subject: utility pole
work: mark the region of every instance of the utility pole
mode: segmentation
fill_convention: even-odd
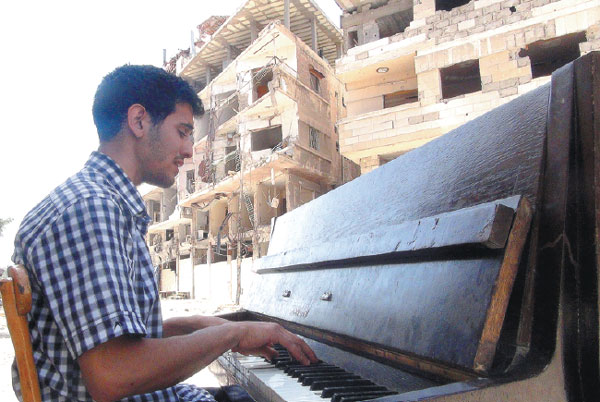
[[[242,200],[243,196],[243,183],[244,161],[243,154],[241,148],[241,136],[239,136],[237,142],[238,152],[240,160],[240,169],[239,173],[240,177],[239,193],[238,198],[238,213],[237,236],[237,272],[236,279],[237,283],[235,304],[239,305],[240,301],[241,291],[241,266],[242,262],[241,253],[241,243],[243,236],[241,228],[242,228],[242,208],[243,204]]]

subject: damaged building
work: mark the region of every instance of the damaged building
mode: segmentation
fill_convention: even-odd
[[[336,74],[346,88],[344,99],[348,115],[338,121],[341,153],[360,165],[363,174],[404,153],[415,148],[516,97],[549,81],[551,72],[593,49],[600,49],[600,5],[599,1],[547,0],[515,0],[509,1],[487,0],[391,0],[387,1],[335,0],[344,12],[340,22],[344,37],[344,55],[336,61]]]
[[[359,175],[358,165],[341,156],[336,122],[344,117],[343,86],[335,76],[333,67],[342,50],[342,35],[312,0],[283,0],[279,1],[247,1],[234,15],[223,21],[206,42],[182,53],[168,64],[175,67],[176,73],[197,88],[207,113],[195,121],[193,157],[184,162],[173,189],[153,189],[144,196],[150,213],[163,211],[149,230],[148,241],[154,261],[160,268],[160,289],[163,295],[233,299],[239,295],[239,266],[266,254],[273,219],[304,204]]]

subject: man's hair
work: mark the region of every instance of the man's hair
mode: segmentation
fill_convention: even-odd
[[[204,114],[204,109],[201,101],[190,85],[181,78],[169,73],[162,69],[151,65],[124,65],[116,69],[104,77],[96,92],[92,109],[93,117],[101,142],[111,141],[121,129],[126,120],[129,107],[134,104],[139,104],[145,107],[155,125],[161,123],[167,116],[175,111],[176,104],[183,103],[191,105],[194,117]]]

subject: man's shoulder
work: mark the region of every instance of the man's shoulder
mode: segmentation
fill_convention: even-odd
[[[102,177],[85,168],[68,179],[53,190],[39,203],[27,213],[20,226],[15,239],[15,257],[24,252],[34,244],[57,220],[65,218],[70,212],[75,210],[77,205],[89,204],[96,207],[103,204],[119,205],[114,189]],[[21,264],[26,261],[14,261]]]

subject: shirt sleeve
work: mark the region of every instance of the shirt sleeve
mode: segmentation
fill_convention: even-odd
[[[135,272],[135,243],[132,237],[133,223],[111,199],[99,197],[90,197],[79,200],[71,206],[51,224],[33,248],[29,258],[39,280],[42,291],[72,358],[76,358],[86,351],[109,340],[125,334],[146,336],[146,330],[136,299]]]

